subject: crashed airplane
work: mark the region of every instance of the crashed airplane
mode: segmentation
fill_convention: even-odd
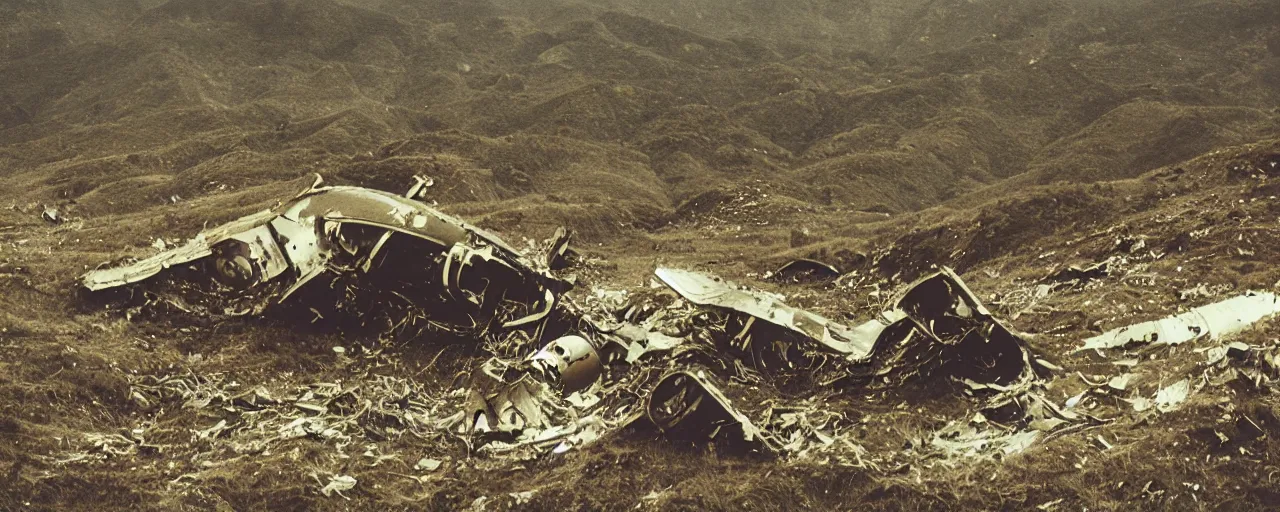
[[[204,231],[184,245],[132,263],[89,271],[80,280],[89,292],[119,292],[146,307],[171,307],[191,315],[219,318],[261,314],[278,306],[298,304],[319,318],[337,313],[384,334],[413,338],[425,332],[447,332],[461,339],[500,341],[482,345],[490,357],[468,381],[465,400],[452,404],[457,413],[434,423],[434,428],[461,436],[491,454],[560,452],[637,421],[646,421],[674,439],[722,441],[774,456],[791,452],[767,414],[734,399],[753,388],[742,383],[767,379],[781,386],[893,388],[913,380],[945,378],[965,385],[991,409],[1014,406],[1039,378],[1025,343],[992,315],[954,272],[945,268],[910,285],[877,316],[852,327],[785,303],[779,296],[743,287],[703,272],[659,267],[653,275],[669,291],[637,293],[621,304],[567,300],[574,281],[555,275],[565,265],[571,233],[561,229],[546,245],[541,259],[524,255],[490,233],[416,201],[423,179],[403,196],[365,188],[324,186],[318,176],[314,184],[280,206]]]
[[[309,302],[316,303],[316,296],[328,296],[336,308],[362,317],[375,308],[396,328],[432,326],[486,332],[528,326],[546,318],[570,283],[551,276],[547,264],[537,265],[494,235],[410,198],[420,190],[416,185],[404,196],[364,188],[323,186],[318,175],[313,185],[281,205],[202,232],[186,244],[132,264],[88,272],[80,280],[89,291],[131,288],[143,283],[149,300],[163,302],[186,312],[221,317],[260,314],[272,306],[292,301],[305,286]],[[563,255],[564,247],[553,247],[549,256]]]

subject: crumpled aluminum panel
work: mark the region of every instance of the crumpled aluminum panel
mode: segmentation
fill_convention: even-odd
[[[275,212],[264,210],[208,230],[201,233],[184,245],[160,253],[129,265],[90,271],[82,276],[80,280],[83,286],[91,291],[97,291],[138,282],[152,277],[166,269],[212,255],[211,249],[215,245],[264,224],[274,217]]]
[[[884,325],[876,320],[853,329],[813,313],[790,306],[771,296],[759,291],[740,289],[731,282],[699,272],[668,268],[659,268],[654,272],[658,278],[686,299],[698,305],[720,307],[740,312],[793,331],[817,341],[829,349],[855,360],[865,359],[869,356]]]

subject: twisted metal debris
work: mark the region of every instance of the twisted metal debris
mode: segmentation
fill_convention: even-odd
[[[571,295],[574,280],[557,274],[571,265],[570,232],[560,229],[538,256],[525,256],[494,235],[417,202],[423,179],[404,196],[355,187],[324,187],[318,178],[312,186],[281,206],[200,233],[187,244],[136,262],[91,271],[80,278],[85,289],[107,295],[131,312],[172,312],[216,319],[279,313],[373,336],[470,343],[488,356],[456,389],[432,391],[410,381],[368,376],[355,386],[327,383],[277,393],[258,387],[232,395],[209,385],[211,377],[183,376],[133,381],[133,399],[143,404],[178,396],[191,408],[220,404],[243,413],[192,433],[194,440],[230,437],[237,452],[261,452],[282,439],[312,435],[347,450],[357,432],[375,429],[380,436],[412,435],[426,440],[457,439],[473,454],[524,459],[577,448],[631,425],[649,424],[675,441],[706,443],[772,456],[827,456],[851,465],[874,465],[860,446],[839,433],[853,427],[848,417],[814,406],[814,399],[837,400],[846,389],[890,389],[916,381],[942,380],[963,386],[957,400],[972,400],[992,418],[1009,418],[1004,448],[1024,446],[1036,438],[1021,426],[1050,415],[1069,421],[1069,415],[1034,398],[1040,377],[1024,341],[995,318],[952,270],[945,268],[908,286],[875,318],[851,326],[787,304],[782,298],[692,270],[658,268],[654,275],[664,288],[626,292],[601,290]],[[809,399],[778,400],[776,390],[807,391]],[[934,445],[974,445],[941,432]]]

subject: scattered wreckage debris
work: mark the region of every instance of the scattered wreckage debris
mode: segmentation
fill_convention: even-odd
[[[1071,265],[1058,270],[1044,279],[1044,283],[1050,285],[1051,290],[1082,286],[1090,282],[1108,277],[1114,270],[1116,262],[1114,258],[1109,258],[1100,262],[1088,265]]]
[[[41,220],[50,225],[57,226],[69,222],[75,218],[76,205],[76,201],[59,201],[53,205],[41,203],[28,203],[23,205],[15,204],[10,204],[7,209],[26,215],[37,215]]]
[[[1153,403],[1157,410],[1161,412],[1170,412],[1176,409],[1182,402],[1186,400],[1191,391],[1191,384],[1189,379],[1183,379],[1158,391]]]
[[[342,492],[354,489],[358,482],[355,478],[348,475],[332,475],[328,483],[324,485],[321,489],[322,494],[327,497],[332,494],[336,494],[341,497],[348,499]]]
[[[1280,175],[1280,154],[1273,153],[1251,158],[1242,158],[1230,164],[1227,168],[1228,176],[1234,179],[1263,179]]]
[[[626,410],[604,411],[599,398],[592,394],[585,395],[578,391],[566,392],[561,382],[546,382],[546,355],[554,350],[543,350],[522,364],[512,364],[495,357],[486,362],[479,373],[472,378],[463,410],[437,423],[465,441],[466,445],[477,453],[521,459],[531,459],[547,453],[561,453],[593,442],[607,431],[634,420],[635,415]],[[562,338],[552,344],[582,350],[575,340]]]
[[[747,397],[761,384],[803,392],[839,393],[850,388],[888,389],[914,381],[948,379],[992,416],[1023,422],[1049,414],[1066,415],[1052,407],[1027,408],[1040,374],[1024,341],[994,317],[952,269],[945,267],[907,287],[873,318],[852,327],[785,303],[780,296],[746,288],[702,272],[669,268],[655,269],[655,288],[634,293],[597,291],[578,304],[567,295],[573,283],[552,273],[569,263],[571,232],[561,229],[544,245],[542,258],[529,258],[493,235],[413,200],[429,182],[418,179],[406,197],[363,188],[322,186],[319,177],[311,187],[279,206],[203,232],[193,240],[132,264],[90,271],[80,281],[90,291],[125,290],[152,305],[166,305],[191,314],[222,318],[261,314],[283,303],[302,303],[319,322],[336,312],[395,339],[416,339],[424,332],[444,332],[472,342],[491,357],[434,404],[391,414],[417,436],[453,436],[475,453],[524,459],[580,447],[624,426],[645,420],[672,439],[720,443],[774,456],[840,451],[850,464],[864,465],[859,445],[833,437],[841,418],[819,418],[817,411]],[[300,397],[292,407],[305,414],[279,430],[348,435],[323,418],[355,391],[326,388],[323,401]],[[836,275],[834,268],[809,260],[793,269]],[[256,403],[268,397],[222,398]]]
[[[1175,345],[1205,337],[1215,340],[1237,333],[1264,319],[1280,314],[1280,301],[1275,294],[1267,292],[1250,292],[1226,300],[1198,307],[1174,316],[1113,329],[1102,334],[1088,339],[1077,351],[1118,348],[1134,345],[1156,344]]]

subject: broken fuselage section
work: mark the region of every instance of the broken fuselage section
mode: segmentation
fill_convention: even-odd
[[[366,325],[399,333],[437,328],[474,335],[533,326],[548,317],[568,283],[552,276],[492,234],[407,197],[360,187],[322,186],[319,177],[313,185],[284,204],[202,232],[186,244],[131,264],[91,271],[80,277],[84,287],[93,292],[117,289],[141,292],[148,300],[207,317],[220,318],[262,313],[276,304],[294,302],[304,294],[307,308],[320,318],[332,312]]]
[[[1030,370],[1024,343],[998,322],[952,269],[945,268],[912,284],[891,303],[889,308],[866,322],[852,327],[784,303],[780,298],[765,292],[743,288],[714,276],[694,271],[660,268],[655,276],[686,300],[710,309],[706,324],[718,344],[750,362],[756,370],[768,373],[811,371],[834,362],[845,374],[897,385],[911,375],[927,375],[946,366],[950,374],[1004,385],[1025,378]]]
[[[1025,342],[992,316],[954,271],[946,267],[913,283],[874,318],[853,327],[785,303],[776,295],[742,287],[702,272],[659,268],[655,275],[681,297],[704,309],[698,330],[722,352],[734,355],[752,371],[769,376],[776,386],[796,378],[806,386],[824,387],[840,383],[876,388],[900,386],[910,381],[931,382],[941,376],[983,392],[983,408],[1020,417],[1016,400],[1039,378]],[[764,453],[778,453],[779,441],[767,431],[753,425],[748,414],[737,409],[729,396],[701,372],[679,370],[667,376],[651,391],[646,415],[661,430],[677,438],[726,438],[731,444],[744,444]],[[741,377],[742,367],[722,365],[726,384]],[[749,408],[751,400],[738,405]]]

